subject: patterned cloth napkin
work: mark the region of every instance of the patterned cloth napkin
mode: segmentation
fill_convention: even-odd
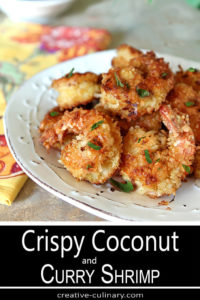
[[[44,25],[25,23],[12,23],[6,19],[0,26],[0,204],[11,205],[20,190],[28,177],[23,172],[15,161],[10,152],[5,139],[3,125],[3,115],[10,96],[16,89],[20,85],[26,80],[38,72],[57,63],[70,59],[74,57],[84,55],[96,51],[106,49],[110,41],[110,35],[107,30],[99,29],[61,26],[57,27],[52,27]]]

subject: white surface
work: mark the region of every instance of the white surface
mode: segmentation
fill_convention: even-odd
[[[7,107],[4,122],[7,141],[13,154],[20,165],[28,175],[28,176],[45,189],[56,196],[88,212],[109,220],[117,220],[121,219],[131,221],[135,220],[156,221],[200,221],[200,188],[197,187],[193,179],[188,180],[178,191],[175,200],[168,205],[172,210],[167,210],[165,206],[157,204],[164,198],[158,200],[154,200],[139,195],[135,192],[127,194],[117,191],[111,192],[109,184],[101,186],[95,186],[85,182],[79,182],[70,175],[57,161],[58,157],[58,153],[52,150],[48,155],[45,149],[40,145],[39,141],[38,126],[44,115],[49,109],[56,105],[56,94],[53,89],[48,89],[53,79],[61,77],[65,74],[73,67],[79,72],[83,72],[90,71],[98,73],[106,72],[110,66],[110,62],[115,53],[114,49],[109,51],[104,51],[74,59],[57,65],[38,74],[24,84],[11,98]],[[167,55],[163,55],[166,60],[170,62],[171,67],[175,70],[179,64],[184,68],[192,67],[200,68],[200,64],[195,62]]]
[[[0,0],[0,6],[3,12],[7,14],[11,19],[16,20],[28,20],[37,21],[51,18],[52,17],[59,15],[59,14],[64,12],[69,6],[73,0],[61,0],[35,1],[31,1],[23,0],[25,1],[15,0]]]

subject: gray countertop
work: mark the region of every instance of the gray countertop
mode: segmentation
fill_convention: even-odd
[[[112,35],[112,40],[110,48],[114,48],[123,43],[129,43],[135,47],[155,50],[158,52],[171,54],[194,60],[200,61],[200,11],[188,6],[183,0],[176,1],[172,0],[153,0],[151,4],[146,0],[76,0],[65,14],[50,22],[51,25],[88,26],[108,29]],[[89,214],[59,199],[45,191],[32,181],[29,178],[11,207],[0,205],[0,221],[100,221],[101,219],[95,216]],[[6,17],[2,14],[0,14],[0,22]]]

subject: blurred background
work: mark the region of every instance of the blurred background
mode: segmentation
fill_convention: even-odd
[[[122,42],[130,43],[136,47],[153,49],[165,53],[171,53],[198,60],[200,55],[199,46],[200,46],[199,35],[200,24],[199,20],[200,16],[200,0],[99,0],[27,0],[0,0],[0,5],[8,14],[14,20],[26,20],[54,25],[85,26],[108,29],[112,36],[110,48],[114,48]],[[0,22],[6,19],[6,14],[0,13]]]

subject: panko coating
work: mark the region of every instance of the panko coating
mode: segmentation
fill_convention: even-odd
[[[172,108],[176,108],[180,111],[187,114],[189,117],[190,125],[193,131],[195,138],[195,142],[197,146],[200,146],[200,95],[192,86],[185,83],[176,83],[173,89],[169,94],[167,97],[167,99],[170,104]],[[195,178],[200,178],[200,157],[199,150],[198,150],[195,155],[194,168],[194,174]]]
[[[174,76],[167,63],[166,64],[162,58],[157,58],[153,52],[148,52],[148,53],[131,60],[129,66],[118,68],[111,68],[108,73],[102,75],[101,94],[100,103],[106,110],[110,111],[114,114],[119,115],[122,119],[126,119],[129,121],[138,119],[141,115],[150,114],[154,111],[157,111],[161,105],[165,100],[168,93],[173,87],[174,83]]]
[[[48,150],[51,148],[59,149],[61,148],[61,144],[59,143],[57,135],[54,129],[54,125],[60,120],[63,114],[63,110],[62,112],[59,107],[55,107],[49,111],[45,116],[41,123],[40,124],[39,130],[40,134],[40,141],[47,150]]]
[[[61,156],[60,161],[73,176],[79,180],[85,180],[95,184],[101,184],[107,181],[115,172],[119,167],[122,148],[122,139],[120,134],[120,130],[116,122],[113,121],[110,116],[104,114],[94,109],[90,110],[86,110],[79,108],[70,112],[66,111],[61,119],[56,126],[56,132],[61,143],[65,133],[73,133],[76,137],[61,150]]]
[[[123,67],[128,66],[131,60],[138,57],[138,56],[142,56],[143,53],[139,50],[128,45],[124,44],[121,44],[117,49],[117,56],[112,59],[112,66],[115,67]]]
[[[200,178],[200,147],[197,147],[196,153],[195,154],[195,158],[193,166],[194,170],[194,177],[196,178]]]
[[[78,73],[68,74],[65,76],[59,79],[53,81],[52,86],[58,93],[58,95],[57,102],[60,108],[65,109],[70,109],[80,105],[85,105],[90,102],[94,99],[95,94],[100,92],[99,77],[98,75],[90,72],[85,72],[87,73]]]
[[[200,96],[193,88],[193,87],[188,85],[184,83],[179,83],[175,85],[173,89],[169,94],[167,98],[172,108],[176,108],[180,111],[189,115],[190,125],[193,131],[195,136],[195,140],[197,145],[200,145]]]
[[[125,180],[128,180],[137,186],[139,193],[147,195],[150,197],[155,198],[176,193],[176,191],[180,186],[182,181],[191,171],[191,166],[194,160],[195,148],[194,136],[192,131],[188,124],[188,120],[186,116],[173,111],[168,105],[161,105],[160,112],[162,121],[169,131],[169,133],[163,130],[157,131],[153,130],[149,131],[139,127],[131,127],[128,133],[124,139],[123,151],[121,169],[121,174]]]
[[[112,68],[106,73],[98,75],[90,72],[82,73],[74,72],[74,68],[62,78],[53,81],[52,86],[58,93],[57,104],[59,105],[46,114],[40,125],[40,141],[48,151],[52,148],[59,150],[60,154],[60,162],[77,180],[84,180],[94,184],[102,184],[109,180],[114,182],[113,175],[121,176],[126,183],[119,181],[117,187],[126,192],[133,190],[127,185],[136,186],[138,192],[153,198],[174,194],[186,176],[193,173],[196,178],[200,178],[200,72],[193,67],[185,71],[180,67],[178,72],[174,75],[169,66],[162,58],[158,58],[153,51],[143,52],[128,45],[124,44],[117,48],[117,54],[112,60]],[[126,188],[120,187],[127,184]]]
[[[146,114],[142,116],[134,122],[135,124],[133,125],[137,126],[136,125],[149,131],[150,130],[154,130],[159,131],[162,127],[162,122],[161,117],[159,111],[157,111],[150,114]]]
[[[159,111],[154,112],[151,114],[146,114],[140,117],[136,120],[135,121],[133,120],[129,121],[125,119],[122,119],[118,116],[112,114],[111,111],[106,111],[104,107],[100,104],[100,103],[96,105],[95,108],[96,109],[110,115],[110,116],[118,122],[118,126],[120,127],[122,135],[123,136],[127,134],[130,127],[134,126],[138,126],[148,130],[160,130],[162,126],[162,122],[161,117]]]
[[[178,68],[180,69],[175,75],[175,82],[178,83],[184,83],[192,87],[198,94],[200,97],[200,71],[192,67],[188,68],[185,72],[181,67]]]
[[[133,127],[138,126],[147,130],[147,131],[154,130],[158,131],[159,130],[162,128],[162,124],[161,117],[159,111],[155,112],[153,112],[153,113],[149,115],[147,114],[142,116],[135,121],[130,121],[130,122],[125,119],[121,119],[120,117],[116,116],[115,119],[117,120],[118,124],[119,128],[120,126],[122,136],[125,136],[128,132],[131,127]]]

